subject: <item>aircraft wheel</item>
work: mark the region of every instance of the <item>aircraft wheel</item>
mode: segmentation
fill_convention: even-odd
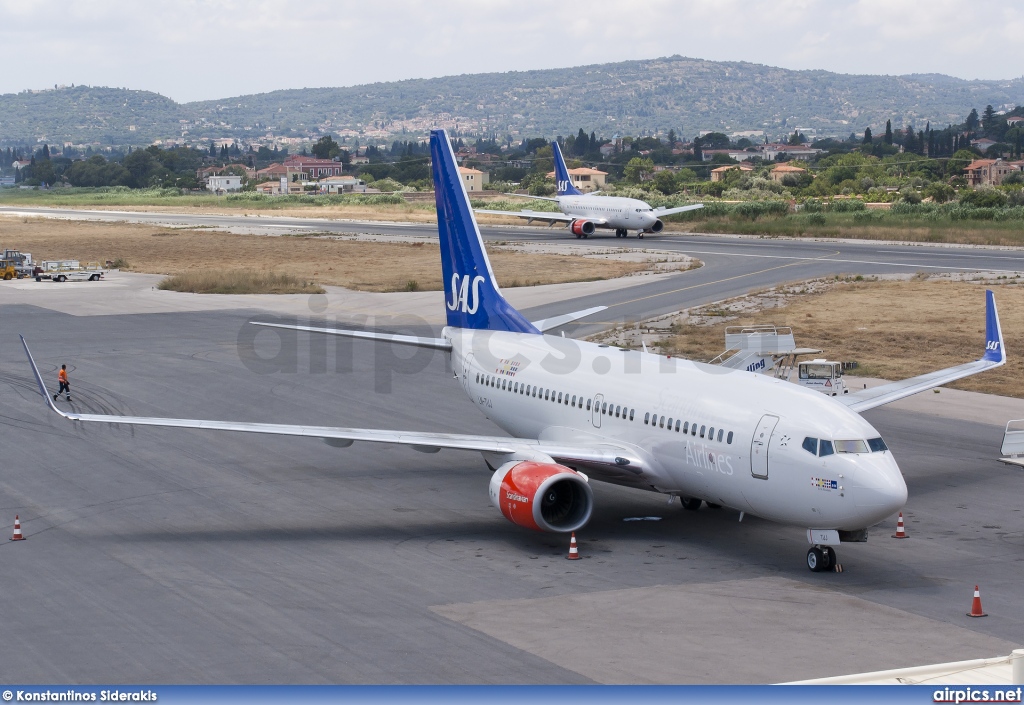
[[[585,233],[581,236],[585,239],[587,239],[589,237],[588,234]]]
[[[825,557],[821,549],[817,547],[813,547],[808,550],[806,559],[808,568],[813,572],[820,572],[825,569],[824,566]]]
[[[644,233],[643,232],[639,232],[638,234],[638,238],[641,239],[645,238],[644,237]]]
[[[702,500],[698,498],[680,497],[682,507],[686,510],[693,511],[699,510],[702,504]]]
[[[828,564],[833,567],[837,565],[837,556],[835,550],[831,547],[825,547],[824,551],[828,560]]]

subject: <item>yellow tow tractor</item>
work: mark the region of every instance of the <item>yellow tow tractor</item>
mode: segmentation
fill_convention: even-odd
[[[20,278],[23,276],[14,262],[10,260],[0,260],[0,276],[5,282],[13,279]]]

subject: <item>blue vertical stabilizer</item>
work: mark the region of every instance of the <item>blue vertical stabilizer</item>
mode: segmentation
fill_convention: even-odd
[[[983,360],[1001,362],[1005,361],[1005,353],[1000,322],[998,316],[993,290],[986,290],[986,348]]]
[[[552,142],[552,148],[554,161],[556,184],[556,191],[558,196],[574,196],[583,195],[572,183],[563,157],[559,146],[557,142]]]
[[[541,334],[538,330],[505,300],[494,277],[482,240],[446,131],[434,130],[430,135],[432,174],[434,183],[444,287],[446,296],[447,322],[448,326],[471,329],[520,332]]]

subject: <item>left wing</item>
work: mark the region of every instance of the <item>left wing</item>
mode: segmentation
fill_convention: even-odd
[[[986,296],[986,345],[983,357],[975,361],[911,378],[835,398],[855,411],[860,412],[890,403],[897,400],[991,369],[1001,366],[1006,363],[1006,356],[1001,328],[993,292],[987,289]]]
[[[705,204],[696,204],[673,208],[657,208],[652,211],[657,217],[662,217],[695,210],[703,208]]]
[[[570,223],[578,218],[560,213],[543,211],[539,212],[526,209],[526,210],[516,212],[480,209],[474,209],[474,212],[481,214],[499,215],[523,218],[527,219],[531,221],[536,220],[551,222],[559,222]]]
[[[606,467],[610,473],[627,467],[632,474],[640,475],[646,467],[639,455],[628,447],[609,443],[594,443],[547,441],[507,437],[400,431],[380,429],[365,429],[208,420],[70,413],[62,411],[54,404],[48,393],[25,339],[20,337],[40,392],[50,409],[68,420],[80,422],[122,423],[126,424],[319,438],[336,447],[346,447],[357,441],[362,441],[405,445],[422,452],[434,453],[443,448],[475,451],[504,455],[519,453],[546,455],[559,462],[582,464],[599,470]]]

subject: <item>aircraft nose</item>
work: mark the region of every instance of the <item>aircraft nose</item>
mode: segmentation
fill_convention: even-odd
[[[871,511],[881,518],[888,516],[902,508],[907,501],[908,493],[905,481],[895,461],[889,452],[861,456],[852,484],[854,501],[857,506]]]

